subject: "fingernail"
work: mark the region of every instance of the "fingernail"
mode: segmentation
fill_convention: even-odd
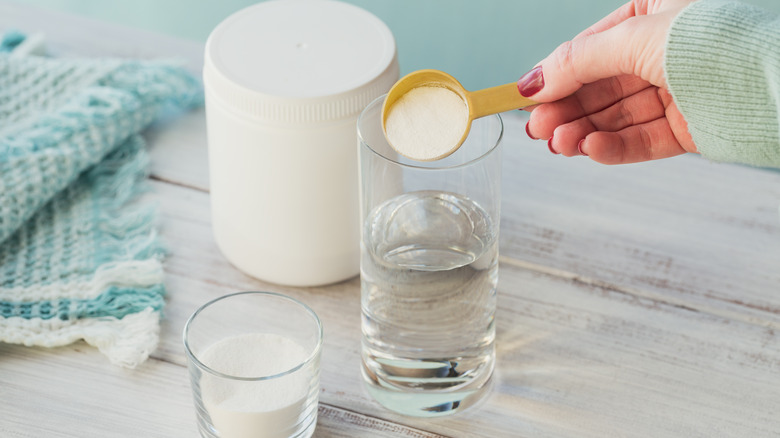
[[[541,66],[537,66],[522,76],[517,83],[518,90],[522,96],[529,97],[539,92],[544,86],[544,80]]]
[[[538,138],[534,137],[530,132],[529,127],[530,121],[528,121],[525,126],[525,130],[528,137],[534,140],[538,140]]]
[[[582,148],[585,139],[581,139],[578,143],[577,148],[579,153],[584,156],[588,156],[588,154],[583,151]]]
[[[553,137],[550,137],[550,138],[547,143],[548,145],[549,150],[554,154],[560,154],[559,152],[554,149],[552,145]]]

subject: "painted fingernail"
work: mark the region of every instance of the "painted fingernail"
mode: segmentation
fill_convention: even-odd
[[[549,150],[554,154],[560,154],[560,152],[556,151],[552,145],[553,137],[550,137],[550,138],[547,143],[548,145]]]
[[[534,137],[530,132],[529,127],[530,121],[526,123],[525,128],[526,133],[528,137],[534,140],[538,140],[538,138]]]
[[[522,76],[517,83],[518,90],[522,96],[529,97],[539,92],[544,86],[544,79],[541,66],[537,66]]]
[[[581,139],[578,143],[577,148],[579,153],[584,156],[588,156],[588,154],[583,151],[582,147],[585,140],[586,139]]]

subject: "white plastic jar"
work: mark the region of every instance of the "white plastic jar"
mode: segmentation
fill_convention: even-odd
[[[274,283],[301,286],[329,284],[355,276],[359,271],[359,225],[356,120],[361,110],[377,97],[387,92],[399,77],[395,40],[389,28],[374,15],[351,4],[328,0],[273,0],[250,6],[228,17],[213,30],[206,44],[203,75],[205,87],[213,231],[220,250],[234,266],[255,277]]]

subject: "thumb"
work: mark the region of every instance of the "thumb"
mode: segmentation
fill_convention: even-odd
[[[631,17],[613,27],[591,35],[582,36],[563,43],[533,69],[521,77],[518,83],[518,91],[525,97],[530,97],[540,102],[551,102],[567,96],[579,89],[582,85],[606,78],[628,74],[638,76],[654,85],[661,87],[666,86],[663,74],[663,56],[666,34],[675,14],[653,14],[655,15]]]

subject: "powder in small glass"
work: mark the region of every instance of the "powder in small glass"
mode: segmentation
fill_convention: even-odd
[[[431,161],[447,155],[456,148],[468,125],[468,109],[463,99],[455,92],[443,87],[431,86],[424,86],[411,89],[395,102],[390,108],[385,124],[386,137],[391,146],[402,155],[415,160],[424,161]]]
[[[229,381],[204,374],[201,386],[203,403],[213,424],[222,438],[247,438],[261,436],[271,438],[285,438],[297,427],[301,414],[307,407],[307,397],[313,376],[310,370],[305,369],[297,373],[266,381]],[[239,377],[253,377],[273,375],[287,371],[301,363],[307,358],[307,352],[299,343],[287,337],[268,333],[250,333],[226,338],[208,347],[202,355],[201,361],[212,369],[228,375]]]

